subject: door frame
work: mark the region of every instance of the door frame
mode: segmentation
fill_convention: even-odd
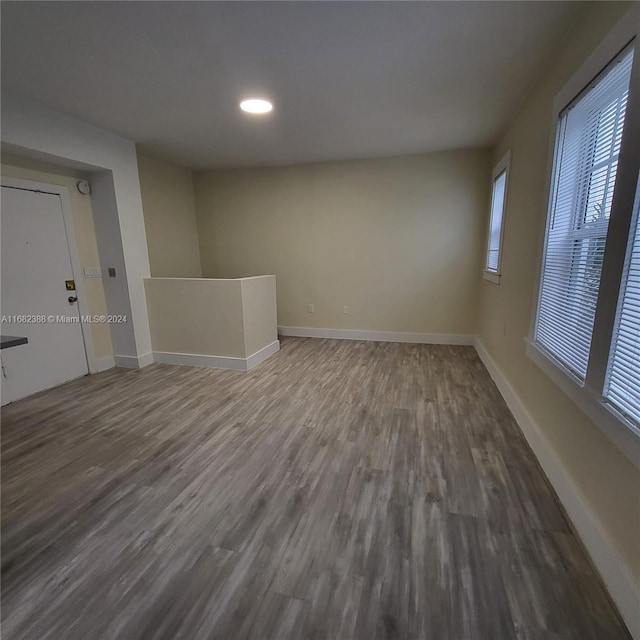
[[[88,308],[83,278],[84,274],[78,254],[75,236],[72,210],[67,187],[65,186],[20,179],[0,175],[0,187],[7,187],[22,190],[59,196],[63,217],[63,221],[73,276],[76,286],[78,310],[80,316],[86,316],[91,315]],[[88,373],[97,373],[105,368],[100,366],[95,354],[90,324],[80,322]]]

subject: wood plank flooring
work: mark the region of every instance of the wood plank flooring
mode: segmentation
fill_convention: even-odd
[[[249,373],[156,365],[137,371],[113,370],[73,382],[2,409],[2,630],[3,639],[72,640],[176,638],[234,640],[378,639],[429,640],[614,640],[629,638],[506,406],[473,348],[290,338],[283,340],[281,351]]]

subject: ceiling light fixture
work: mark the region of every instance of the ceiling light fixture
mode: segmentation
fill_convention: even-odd
[[[247,99],[240,102],[240,108],[244,111],[248,113],[255,114],[264,114],[269,112],[273,110],[273,105],[268,101],[261,99],[257,99]]]

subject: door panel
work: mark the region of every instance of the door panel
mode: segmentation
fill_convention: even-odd
[[[74,279],[68,247],[61,202],[57,195],[18,189],[2,186],[1,248],[2,317],[11,321],[2,323],[2,333],[28,337],[28,344],[3,350],[2,355],[6,388],[12,401],[79,377],[89,373],[77,302],[69,303],[68,298],[77,295],[75,291],[66,291],[65,281]],[[15,315],[28,317],[29,321],[13,320]],[[43,316],[47,321],[31,321]],[[60,322],[59,318],[70,319]]]
[[[12,401],[7,384],[4,371],[4,365],[2,361],[2,357],[0,354],[0,369],[1,367],[0,376],[0,404],[3,406],[8,403]]]

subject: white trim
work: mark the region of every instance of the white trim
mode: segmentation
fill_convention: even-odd
[[[152,364],[154,362],[153,353],[148,351],[148,353],[136,356],[139,364],[139,368],[142,368]]]
[[[0,186],[55,195],[59,197],[63,216],[63,221],[70,258],[72,273],[75,282],[79,316],[87,316],[91,314],[87,306],[87,298],[83,278],[83,271],[79,257],[75,235],[72,210],[67,187],[58,185],[4,176],[0,176]],[[95,354],[91,329],[87,323],[80,323],[83,340],[88,373],[94,373],[100,370]]]
[[[246,359],[235,357],[228,357],[197,354],[192,354],[169,352],[159,352],[153,351],[154,362],[167,364],[193,366],[197,367],[227,369],[238,371],[246,371]]]
[[[321,328],[307,327],[298,327],[278,326],[278,333],[282,336],[320,338],[339,339],[363,341],[372,341],[429,344],[464,345],[474,345],[474,336],[462,334],[435,334],[398,332]]]
[[[98,373],[115,367],[115,361],[113,356],[104,356],[104,357],[96,359],[96,371],[93,373]]]
[[[154,362],[154,354],[150,352],[139,356],[114,355],[114,362],[116,367],[131,368],[142,368],[151,364]]]
[[[501,276],[500,274],[492,272],[486,270],[484,271],[483,272],[483,279],[498,285],[500,284]]]
[[[247,371],[253,368],[265,360],[280,349],[279,339],[258,351],[247,358],[231,357],[197,354],[193,354],[169,352],[153,352],[153,358],[155,362],[167,364],[182,365],[209,368],[225,369],[239,371]]]
[[[250,356],[246,358],[247,370],[251,370],[252,369],[264,361],[280,349],[280,340],[276,340],[259,350]]]
[[[634,638],[640,638],[640,610],[637,605],[640,600],[640,589],[623,561],[615,552],[614,547],[597,518],[588,505],[579,489],[565,470],[554,450],[514,389],[481,342],[476,338],[475,347],[481,359],[502,395],[529,444],[554,488],[573,525],[601,576],[610,594]]]

